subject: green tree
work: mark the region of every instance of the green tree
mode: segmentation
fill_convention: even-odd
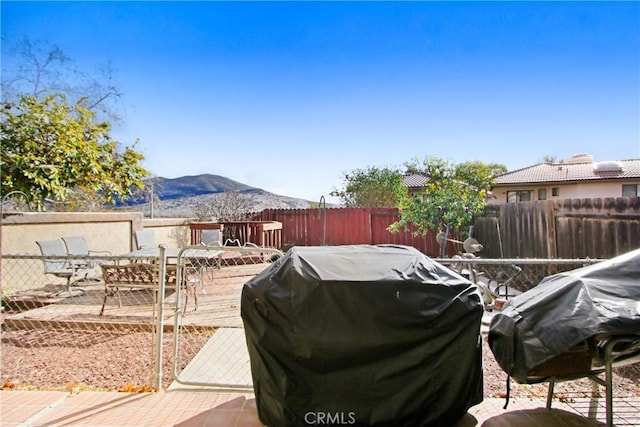
[[[492,163],[486,164],[479,161],[473,161],[471,162],[466,162],[455,165],[457,179],[479,188],[486,188],[486,192],[490,189],[494,182],[495,177],[503,173],[507,172],[506,166],[500,164]]]
[[[424,161],[414,160],[406,166],[410,172],[424,175],[427,179],[423,191],[410,198],[406,198],[400,206],[401,219],[389,227],[390,231],[395,232],[413,227],[416,235],[425,235],[430,231],[438,231],[448,228],[458,230],[471,223],[474,215],[482,211],[486,206],[487,193],[492,186],[494,177],[498,174],[506,171],[506,167],[496,164],[485,164],[481,162],[471,162],[461,163],[457,165],[435,157],[427,157]]]
[[[334,189],[330,194],[331,196],[338,197],[343,205],[347,207],[398,207],[404,199],[408,198],[407,188],[403,185],[404,175],[398,168],[388,167],[368,167],[365,169],[356,169],[349,173],[344,173],[342,178],[343,186],[341,189]]]
[[[558,158],[558,156],[550,155],[546,155],[542,157],[542,162],[547,163],[564,163],[564,160]]]
[[[0,189],[3,194],[13,191],[21,191],[27,194],[34,205],[42,210],[46,199],[63,202],[69,199],[78,192],[99,194],[107,203],[112,203],[117,199],[127,199],[135,189],[143,186],[143,179],[149,173],[139,165],[144,156],[135,150],[135,143],[119,151],[119,143],[110,138],[110,124],[106,122],[94,123],[95,113],[86,108],[81,101],[70,106],[63,95],[49,95],[40,100],[36,97],[23,95],[15,106],[6,106],[0,112]]]

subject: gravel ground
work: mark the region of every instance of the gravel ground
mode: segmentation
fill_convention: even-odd
[[[150,376],[151,368],[150,353],[152,334],[141,332],[63,331],[50,331],[45,333],[41,331],[2,331],[1,358],[1,388],[39,389],[148,391],[151,384]],[[484,397],[504,397],[506,390],[506,376],[493,357],[485,338],[484,343]],[[616,369],[614,380],[614,397],[640,397],[640,362],[627,367]],[[592,384],[586,379],[556,384],[556,392],[559,396],[578,397],[589,396]],[[186,365],[206,341],[209,334],[188,334],[189,339],[181,345],[182,367]],[[546,398],[547,384],[521,385],[511,381],[511,397]],[[165,334],[163,360],[163,384],[166,388],[172,381],[172,357],[173,339],[172,334]]]
[[[152,335],[148,332],[58,331],[31,331],[2,331],[1,358],[1,388],[39,389],[50,390],[69,390],[150,391],[152,366],[151,361]],[[188,363],[209,338],[208,334],[189,334],[181,349],[181,369]],[[166,333],[163,340],[163,370],[162,384],[166,387],[173,381],[172,364],[173,334]]]
[[[507,377],[496,361],[484,335],[483,346],[484,368],[483,373],[484,377],[485,397],[504,397],[506,392],[506,383]],[[640,363],[614,369],[614,397],[640,397]],[[592,388],[591,380],[584,378],[577,380],[557,383],[554,388],[554,393],[559,396],[576,397],[590,397]],[[511,397],[547,398],[548,383],[534,384],[521,384],[511,381]],[[604,388],[599,389],[604,395]]]

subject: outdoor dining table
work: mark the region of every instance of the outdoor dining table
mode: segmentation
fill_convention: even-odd
[[[186,261],[185,265],[193,271],[197,271],[200,281],[200,288],[205,293],[203,273],[203,265],[202,260],[210,261],[218,258],[218,266],[221,267],[221,262],[219,259],[224,252],[223,250],[213,250],[205,248],[188,248],[166,247],[164,253],[168,264],[177,265],[179,256]],[[135,259],[151,259],[160,257],[160,247],[148,247],[120,255],[124,258]]]
[[[200,259],[206,259],[210,260],[218,257],[225,251],[219,250],[214,250],[194,248],[185,248],[181,255],[182,248],[174,247],[166,247],[164,253],[168,263],[170,259],[176,264],[179,256],[183,258],[191,260]],[[159,258],[160,256],[160,247],[153,247],[151,248],[144,248],[130,252],[121,255],[121,257],[126,258],[142,259]]]

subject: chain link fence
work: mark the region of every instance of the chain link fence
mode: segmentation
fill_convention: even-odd
[[[244,284],[284,254],[280,250],[269,248],[259,248],[248,244],[244,246],[226,246],[220,255],[198,256],[198,251],[184,251],[178,259],[179,270],[190,280],[191,285],[179,288],[177,299],[182,302],[192,289],[198,297],[197,307],[189,305],[177,306],[174,318],[174,328],[177,332],[174,336],[174,378],[177,385],[203,386],[232,389],[252,389],[252,383],[249,359],[240,311],[241,291]],[[199,342],[198,338],[204,334],[209,338],[195,360],[188,364],[183,363],[193,351],[190,343]],[[210,247],[214,252],[217,247]]]
[[[253,247],[213,247],[197,246],[184,249],[170,257],[151,256],[47,257],[32,255],[3,255],[0,260],[2,269],[1,388],[78,389],[145,391],[174,384],[241,388],[251,388],[250,369],[240,311],[241,286],[283,254],[279,250]],[[471,271],[499,293],[508,286],[510,292],[522,292],[534,287],[547,275],[580,267],[598,260],[503,260],[453,258],[435,260],[463,274]],[[46,261],[63,261],[70,264],[91,263],[84,275],[68,278],[45,273]],[[155,290],[160,282],[166,283],[165,293],[161,298]]]
[[[541,280],[547,276],[572,270],[602,261],[598,259],[485,259],[468,255],[462,256],[455,256],[451,258],[435,258],[435,260],[478,283],[484,284],[499,296],[507,299],[510,297],[526,291],[538,285]]]
[[[127,256],[68,256],[2,255],[0,261],[2,282],[1,369],[0,388],[41,389],[147,391],[168,386],[220,328],[242,328],[239,312],[241,286],[282,253],[273,249],[239,248],[210,248],[199,246],[154,256],[145,251]],[[65,267],[64,272],[47,269],[53,264],[74,266],[72,274]],[[164,287],[164,294],[160,298],[158,290]]]
[[[119,257],[100,258],[81,256],[53,257],[26,255],[2,255],[2,388],[81,389],[136,391],[151,390],[154,381],[153,356],[157,293],[143,288],[120,293],[119,298],[108,297],[100,265],[128,264],[135,260]],[[71,266],[46,273],[48,264]],[[81,265],[90,267],[75,268]]]

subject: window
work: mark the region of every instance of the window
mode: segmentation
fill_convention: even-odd
[[[518,191],[508,191],[507,194],[507,203],[531,201],[531,195],[532,191],[527,191],[522,190]]]
[[[541,189],[538,189],[538,200],[546,200],[547,198],[547,193],[545,188]]]
[[[622,197],[639,197],[640,195],[640,184],[624,184],[626,185],[622,185]]]
[[[560,194],[560,189],[557,187],[553,187],[552,190],[552,197],[558,197]]]

